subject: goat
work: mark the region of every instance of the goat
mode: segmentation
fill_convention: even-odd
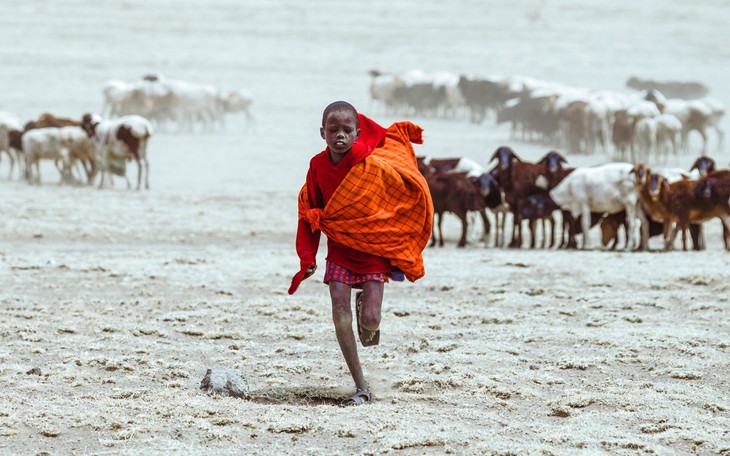
[[[682,122],[675,116],[668,113],[663,113],[655,118],[656,128],[655,149],[659,160],[666,162],[669,154],[677,155],[679,151],[679,142],[681,138]],[[662,154],[664,155],[662,159]]]
[[[627,110],[623,109],[614,113],[614,119],[612,129],[612,142],[614,146],[616,158],[622,160],[630,160],[633,153],[633,139],[636,119],[630,116]]]
[[[703,155],[697,158],[691,167],[689,171],[697,170],[699,174],[699,177],[703,177],[716,170],[716,164],[715,160],[709,157]]]
[[[617,213],[603,216],[600,220],[600,226],[603,246],[613,251],[617,248],[619,240],[619,232],[622,227],[626,232],[626,213],[624,211]],[[649,217],[648,222],[649,229],[648,234],[649,238],[657,236],[664,236],[664,224],[653,220]],[[691,224],[690,230],[694,244],[699,246],[698,239],[700,225]]]
[[[669,224],[672,223],[671,230],[665,242],[665,250],[671,250],[675,241],[678,229],[682,229],[682,240],[683,250],[687,250],[686,241],[686,231],[691,223],[702,223],[714,217],[719,217],[723,224],[723,239],[726,250],[730,248],[730,170],[723,170],[713,172],[696,181],[690,180],[679,181],[670,184],[666,181],[662,181],[662,189],[660,195],[660,200],[666,210],[665,231],[669,231]]]
[[[506,94],[507,90],[506,83],[503,81],[484,78],[477,78],[461,75],[458,82],[458,86],[468,110],[471,123],[482,123],[486,116],[488,109],[495,109],[502,103],[507,100]]]
[[[20,147],[14,147],[11,143],[11,131],[18,131],[22,130],[22,125],[15,115],[5,112],[0,112],[0,159],[4,152],[8,157],[10,167],[9,168],[8,179],[12,178],[15,163],[18,159],[18,167],[20,170],[21,166],[20,159],[22,158],[19,154]]]
[[[493,172],[489,173],[484,173],[477,178],[477,184],[484,201],[484,205],[494,213],[495,217],[495,224],[496,228],[494,242],[495,247],[503,247],[504,245],[506,218],[507,212],[509,212],[509,207],[505,201],[504,196],[504,192]],[[485,237],[490,233],[486,228]]]
[[[145,188],[149,189],[149,164],[147,158],[147,144],[153,132],[153,128],[150,122],[143,117],[134,115],[126,116],[110,120],[103,119],[97,114],[86,113],[82,119],[82,128],[93,141],[96,153],[100,160],[102,173],[99,188],[103,187],[106,173],[111,181],[111,173],[115,160],[125,161],[132,158],[136,161],[138,170],[137,191],[141,188],[142,177],[144,174]],[[128,179],[126,186],[130,187]]]
[[[225,113],[235,113],[244,112],[246,123],[246,130],[255,130],[255,120],[250,108],[254,101],[252,93],[247,90],[236,90],[234,91],[220,91],[217,97],[222,106],[222,111]]]
[[[555,219],[553,215],[554,211],[559,210],[559,208],[546,192],[540,192],[529,195],[522,206],[522,217],[528,220],[528,224],[531,236],[530,243],[530,248],[535,248],[536,244],[536,231],[537,223],[540,222],[542,230],[541,248],[545,248],[547,238],[546,231],[546,226],[550,224],[550,239],[549,248],[553,247],[555,243]]]
[[[433,201],[434,211],[434,218],[438,220],[434,225],[434,231],[431,244],[432,248],[436,243],[436,228],[438,228],[438,246],[443,246],[442,224],[443,212],[450,212],[454,214],[462,221],[462,232],[457,247],[464,247],[466,243],[468,225],[467,212],[472,211],[478,211],[482,217],[486,228],[488,224],[481,195],[473,180],[467,177],[465,173],[435,173],[426,177]]]
[[[573,218],[581,216],[581,221],[583,236],[583,249],[590,248],[589,232],[591,219],[591,212],[595,212],[612,214],[625,210],[627,214],[628,236],[627,249],[637,246],[635,229],[638,212],[639,197],[633,180],[630,175],[633,165],[626,163],[610,163],[589,168],[583,167],[575,169],[553,188],[549,192],[551,198],[564,210],[568,211]]]
[[[708,142],[707,128],[712,127],[716,130],[718,137],[718,150],[722,146],[724,139],[724,130],[720,127],[719,123],[725,112],[724,105],[717,100],[708,97],[703,99],[690,101],[674,98],[666,98],[660,91],[650,90],[644,98],[654,103],[661,113],[669,113],[678,118],[682,124],[681,137],[681,143],[684,150],[688,150],[688,136],[691,131],[696,131],[702,136],[702,153],[707,154]]]
[[[61,183],[66,180],[70,169],[70,162],[67,151],[61,147],[60,129],[54,127],[41,128],[33,129],[24,133],[22,137],[22,148],[26,161],[26,178],[29,183],[36,183],[40,184],[41,180],[40,171],[40,160],[44,159],[49,160],[53,160],[57,167],[61,173]],[[34,164],[36,172],[34,177],[33,169]]]
[[[659,90],[667,96],[674,98],[689,99],[700,98],[706,96],[709,91],[707,86],[699,82],[687,81],[689,82],[679,81],[665,81],[643,80],[634,76],[627,80],[626,86],[638,90]]]
[[[657,125],[655,118],[645,117],[637,120],[635,126],[634,139],[633,137],[634,144],[633,148],[635,152],[633,159],[636,161],[646,161],[654,151],[656,147]]]
[[[575,100],[568,104],[560,113],[561,119],[566,125],[566,131],[568,142],[568,148],[570,152],[575,153],[586,152],[591,143],[590,136],[590,128],[591,116],[589,111],[587,101]]]
[[[640,207],[639,216],[641,223],[641,235],[640,250],[648,250],[648,241],[651,236],[652,227],[659,223],[663,224],[667,216],[667,209],[659,200],[663,182],[671,183],[688,179],[690,174],[680,169],[658,169],[653,172],[646,164],[636,164],[631,172],[635,179],[636,185],[640,198]],[[691,228],[694,246],[696,250],[700,249],[701,226],[692,224]]]
[[[371,79],[369,87],[370,101],[370,107],[377,102],[382,102],[387,112],[392,112],[395,108],[395,100],[394,95],[396,88],[401,87],[406,83],[398,76],[393,74],[386,74],[376,70],[371,70],[369,73]]]
[[[45,128],[52,127],[59,128],[67,126],[80,126],[81,122],[71,119],[58,117],[50,113],[42,113],[37,119],[27,122],[24,127],[25,131],[38,128]]]
[[[510,147],[502,146],[497,149],[489,161],[498,160],[493,170],[494,174],[505,193],[505,200],[508,205],[513,216],[513,232],[510,247],[519,248],[522,243],[521,227],[522,211],[522,205],[527,197],[536,192],[549,190],[554,187],[562,176],[562,164],[567,162],[565,158],[556,151],[550,151],[537,163],[523,162]]]
[[[99,169],[99,161],[93,143],[83,128],[74,126],[66,126],[59,129],[60,147],[66,149],[68,154],[70,171],[72,171],[75,163],[80,163],[86,175],[88,184],[91,185]]]
[[[463,173],[476,183],[476,179],[484,173],[483,167],[473,160],[465,157],[445,158],[433,158],[422,156],[417,157],[418,167],[424,177],[439,173]],[[490,231],[490,224],[482,207],[479,211],[483,222],[483,226],[482,241],[486,240]]]

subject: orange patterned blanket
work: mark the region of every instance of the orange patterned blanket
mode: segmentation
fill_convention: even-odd
[[[313,230],[319,229],[329,238],[352,248],[389,259],[394,267],[399,268],[410,282],[425,276],[422,253],[431,235],[433,219],[433,206],[427,183],[419,171],[412,143],[422,144],[422,129],[413,123],[405,121],[395,123],[388,128],[384,144],[351,169],[323,210],[309,207],[306,184],[299,193],[299,217],[307,219]]]

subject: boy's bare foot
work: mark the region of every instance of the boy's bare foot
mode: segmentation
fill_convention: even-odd
[[[364,296],[363,291],[356,292],[356,317],[357,321],[358,333],[360,339],[363,346],[373,346],[379,344],[380,331],[379,329],[373,330],[369,330],[363,327],[360,322],[361,318],[361,311],[362,303]]]

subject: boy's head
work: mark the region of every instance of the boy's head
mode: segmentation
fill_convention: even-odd
[[[358,114],[355,108],[349,103],[345,101],[335,101],[327,106],[323,112],[322,123],[322,127],[325,127],[326,121],[330,114],[335,113],[351,113],[355,120],[357,126],[358,122]]]
[[[329,148],[332,160],[336,163],[350,151],[353,145],[358,138],[360,133],[358,117],[357,112],[351,104],[343,101],[338,101],[331,104],[325,108],[320,133]]]

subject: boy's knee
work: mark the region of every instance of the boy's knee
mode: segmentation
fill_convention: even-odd
[[[363,309],[361,316],[360,321],[361,326],[368,330],[377,330],[380,324],[381,316],[379,311],[374,311],[366,309]]]
[[[352,322],[352,313],[346,309],[341,308],[337,307],[333,307],[332,312],[332,318],[333,322],[337,327],[344,326],[350,326],[351,328]]]

